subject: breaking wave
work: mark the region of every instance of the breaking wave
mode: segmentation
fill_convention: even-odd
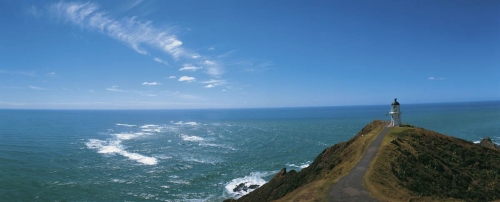
[[[195,126],[200,125],[196,122],[188,122],[178,121],[180,122],[176,122],[172,124],[179,125],[186,125]]]
[[[249,176],[246,176],[242,178],[238,178],[234,179],[228,183],[225,187],[227,193],[232,197],[236,199],[237,199],[253,191],[259,187],[265,184],[267,182],[262,178],[272,175],[276,173],[277,172],[251,172]]]
[[[159,162],[156,158],[152,157],[148,157],[137,153],[129,152],[125,151],[122,145],[120,140],[114,140],[106,141],[95,139],[90,139],[86,144],[87,148],[92,149],[96,149],[98,153],[105,154],[117,154],[128,158],[142,164],[147,165],[155,165]]]
[[[197,136],[190,136],[182,134],[181,135],[180,137],[185,141],[199,142],[204,140],[204,138]]]
[[[308,161],[302,164],[297,165],[295,164],[286,164],[287,167],[292,167],[300,169],[302,169],[306,168],[310,165],[311,161]]]
[[[120,126],[130,127],[134,127],[137,125],[125,124],[118,123],[115,125]]]

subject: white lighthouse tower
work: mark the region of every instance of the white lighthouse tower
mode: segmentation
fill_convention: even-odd
[[[400,110],[400,105],[397,101],[397,98],[395,98],[393,103],[391,105],[391,109],[389,113],[391,116],[391,122],[389,126],[391,127],[400,126],[402,125],[401,118],[401,116],[399,116],[403,113]]]

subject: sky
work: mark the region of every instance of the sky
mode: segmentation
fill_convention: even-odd
[[[0,0],[0,108],[39,109],[172,109],[292,107],[390,104],[397,97],[400,104],[500,100],[500,1],[493,0],[477,1],[446,0],[394,1],[322,1],[303,1],[273,0],[238,1],[224,0],[208,1],[180,0],[162,1],[158,0],[68,1]]]

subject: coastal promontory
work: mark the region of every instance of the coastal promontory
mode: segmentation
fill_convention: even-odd
[[[400,127],[391,127],[385,135],[382,142],[364,175],[362,185],[373,201],[500,201],[500,151],[488,137],[479,144],[409,125],[404,125]],[[230,199],[225,201],[332,201],[330,188],[342,178],[350,173],[368,149],[369,144],[387,127],[387,122],[376,120],[366,126],[350,140],[336,144],[325,149],[322,153],[318,155],[310,165],[299,172],[283,169],[278,173],[267,183],[250,193],[236,200]]]

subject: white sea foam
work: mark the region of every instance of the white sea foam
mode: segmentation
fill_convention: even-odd
[[[188,122],[178,121],[180,122],[176,122],[172,124],[179,125],[186,125],[195,126],[200,125],[196,122]]]
[[[185,180],[169,180],[168,182],[175,184],[181,184],[188,185],[191,183]]]
[[[112,182],[119,183],[123,183],[128,182],[126,180],[122,179],[111,179]]]
[[[155,156],[155,158],[164,160],[167,159],[172,159],[172,156],[162,155],[159,155]]]
[[[204,140],[204,138],[197,136],[190,136],[182,134],[181,135],[180,137],[185,141],[188,141],[199,142]]]
[[[139,128],[146,129],[151,128],[155,128],[159,126],[157,125],[151,124],[147,124],[142,126]]]
[[[149,157],[136,153],[129,152],[125,151],[122,145],[120,140],[105,141],[96,139],[90,139],[86,144],[88,149],[96,149],[98,153],[107,154],[117,154],[123,156],[140,163],[146,165],[155,165],[158,163],[157,159],[153,157]]]
[[[285,165],[289,167],[293,167],[297,168],[302,169],[306,168],[310,165],[311,161],[308,161],[302,164],[297,165],[295,164],[287,164]]]
[[[123,133],[113,134],[117,139],[122,140],[128,140],[135,139],[142,136],[146,135],[150,135],[150,133],[138,132],[136,133]]]
[[[156,133],[162,132],[162,130],[166,127],[164,127],[157,125],[151,124],[148,124],[144,125],[140,127],[143,132],[158,132]]]
[[[259,187],[266,183],[266,181],[262,178],[273,174],[277,172],[253,172],[248,176],[246,176],[242,178],[238,178],[234,179],[225,186],[226,192],[232,197],[236,199],[240,198],[240,197],[249,193],[256,189],[249,189],[246,191],[242,190],[240,191],[236,191],[234,190],[238,185],[243,184],[248,187],[252,185],[258,185]]]
[[[183,161],[190,162],[194,162],[206,164],[215,164],[221,162],[222,162],[222,160],[212,157],[197,158],[193,157],[182,157]]]
[[[236,149],[230,146],[225,145],[221,144],[205,143],[203,142],[198,145],[202,146],[211,147],[223,148],[235,151]]]
[[[479,144],[481,142],[479,141],[473,141],[474,144]]]
[[[115,125],[120,126],[130,127],[134,127],[137,125],[125,124],[118,123]]]
[[[169,178],[177,179],[180,178],[179,176],[175,175],[170,175]]]

